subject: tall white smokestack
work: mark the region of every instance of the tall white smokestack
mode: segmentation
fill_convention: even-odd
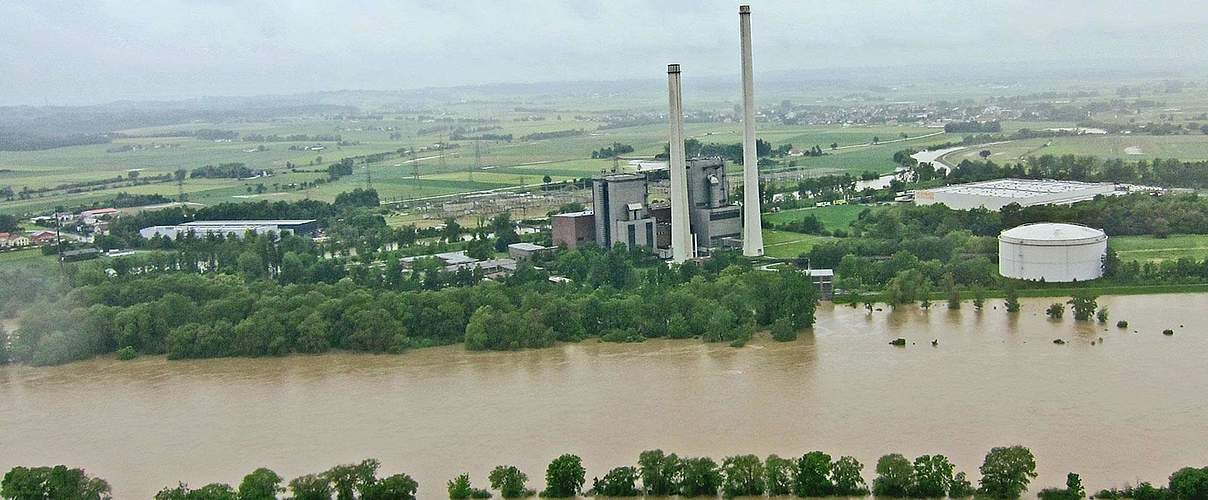
[[[669,164],[671,187],[671,235],[672,261],[678,264],[694,257],[695,251],[690,230],[686,161],[684,147],[684,139],[680,73],[679,64],[668,64],[668,70],[670,142],[669,155]]]
[[[753,73],[751,39],[750,10],[749,5],[741,5],[739,8],[740,22],[743,110],[743,124],[744,128],[743,143],[743,255],[750,257],[764,256],[764,250],[761,227],[759,184],[755,130],[755,109],[753,93]]]

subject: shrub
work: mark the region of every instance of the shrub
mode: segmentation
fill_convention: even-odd
[[[130,346],[126,346],[118,350],[116,354],[118,360],[126,361],[135,359],[138,355],[134,348]]]

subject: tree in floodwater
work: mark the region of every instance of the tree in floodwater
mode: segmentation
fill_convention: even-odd
[[[820,451],[814,451],[805,454],[796,461],[796,472],[794,476],[793,493],[800,497],[819,497],[830,496],[834,490],[834,485],[831,478],[831,473],[833,466],[831,458],[828,454]]]
[[[285,492],[285,488],[281,486],[283,479],[277,474],[271,470],[266,468],[259,468],[254,471],[243,478],[238,489],[239,500],[275,500],[279,493]]]
[[[1052,319],[1060,319],[1063,317],[1065,310],[1064,304],[1060,303],[1052,303],[1046,310],[1046,315]]]
[[[641,491],[636,487],[639,471],[634,467],[627,466],[614,468],[604,475],[602,479],[593,480],[593,485],[592,492],[596,495],[608,497],[632,497],[641,496]]]
[[[0,483],[0,497],[14,500],[37,499],[105,500],[111,499],[111,488],[104,479],[89,477],[83,469],[76,468],[70,469],[63,465],[52,467],[15,467],[6,473]]]
[[[864,465],[853,457],[844,456],[833,462],[831,474],[834,487],[833,491],[835,496],[843,496],[854,497],[867,495],[869,490],[862,476]]]
[[[500,491],[501,498],[519,498],[525,496],[526,492],[527,475],[514,466],[509,466],[499,465],[493,469],[488,478],[492,488]]]
[[[1009,284],[1005,292],[1005,310],[1010,313],[1020,312],[1021,307],[1018,292],[1016,288],[1013,284]]]
[[[165,488],[160,491],[154,496],[154,500],[237,500],[240,498],[234,489],[229,484],[215,483],[209,484],[198,489],[190,489],[185,483],[179,483],[177,487],[173,488]]]
[[[894,497],[899,498],[908,496],[914,488],[915,479],[914,470],[910,461],[900,454],[895,453],[882,456],[877,462],[875,470],[878,475],[873,482],[873,494],[879,497]]]
[[[1009,447],[995,447],[986,456],[983,464],[979,469],[982,475],[979,492],[984,495],[994,498],[1005,499],[1017,498],[1025,491],[1031,480],[1037,476],[1035,459],[1032,453],[1028,448],[1016,445]]]
[[[1037,493],[1040,500],[1081,500],[1086,497],[1085,490],[1082,484],[1080,476],[1074,473],[1067,473],[1066,488],[1046,488]]]
[[[767,457],[764,464],[765,480],[765,484],[768,496],[782,496],[792,494],[792,484],[794,464],[791,460],[772,454]]]
[[[332,490],[330,481],[323,474],[309,474],[295,478],[289,482],[289,488],[292,500],[331,500]]]
[[[972,291],[972,302],[976,310],[979,311],[983,310],[985,303],[985,289],[979,284],[974,284]]]
[[[679,457],[673,453],[666,456],[662,450],[649,450],[641,452],[638,462],[643,486],[645,493],[652,496],[668,496],[678,493],[683,476],[683,464]]]
[[[1098,307],[1096,296],[1090,292],[1084,290],[1080,290],[1075,292],[1071,298],[1067,303],[1070,304],[1073,311],[1075,320],[1080,321],[1087,321],[1091,319]]]
[[[680,486],[680,495],[687,497],[706,496],[712,497],[717,495],[722,483],[721,471],[714,459],[707,457],[699,457],[695,458],[688,458],[683,460],[683,479]]]
[[[962,300],[960,292],[955,280],[953,273],[949,272],[944,275],[943,280],[946,296],[947,294],[947,305],[949,309],[960,309]]]
[[[546,472],[546,489],[542,492],[542,496],[554,498],[565,498],[575,496],[580,492],[585,481],[585,472],[580,457],[570,454],[564,454],[553,460],[549,465]]]
[[[914,474],[914,486],[911,496],[922,498],[937,498],[947,496],[953,482],[954,466],[944,455],[924,455],[916,458],[913,464]]]
[[[723,460],[722,467],[723,480],[722,487],[723,495],[728,498],[738,496],[762,496],[765,490],[764,475],[764,467],[760,459],[754,455],[729,456]]]

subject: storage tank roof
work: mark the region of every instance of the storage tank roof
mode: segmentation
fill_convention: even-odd
[[[1034,223],[1018,226],[1001,232],[1000,238],[1004,238],[1028,241],[1071,241],[1106,238],[1105,234],[1102,230],[1080,225],[1064,223]]]

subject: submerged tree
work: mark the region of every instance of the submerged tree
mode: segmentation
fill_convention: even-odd
[[[553,460],[549,465],[546,472],[546,488],[542,494],[547,497],[556,498],[565,498],[575,496],[580,492],[585,481],[585,470],[579,457],[571,454],[564,454]]]
[[[1087,321],[1091,319],[1098,307],[1097,300],[1097,296],[1086,290],[1079,290],[1074,293],[1072,297],[1067,303],[1070,304],[1073,311],[1075,320],[1080,321]]]
[[[1019,300],[1019,296],[1016,288],[1013,284],[1009,284],[1005,292],[1005,299],[1004,303],[1006,311],[1010,313],[1019,312],[1021,307]]]
[[[979,469],[982,475],[979,492],[992,498],[1005,499],[1018,498],[1027,487],[1032,479],[1037,476],[1035,459],[1032,453],[1028,448],[1016,445],[1009,447],[995,447],[986,456],[983,464]]]
[[[723,460],[722,467],[723,481],[721,489],[725,497],[743,496],[762,496],[765,490],[764,465],[756,455],[741,455],[728,457]]]

